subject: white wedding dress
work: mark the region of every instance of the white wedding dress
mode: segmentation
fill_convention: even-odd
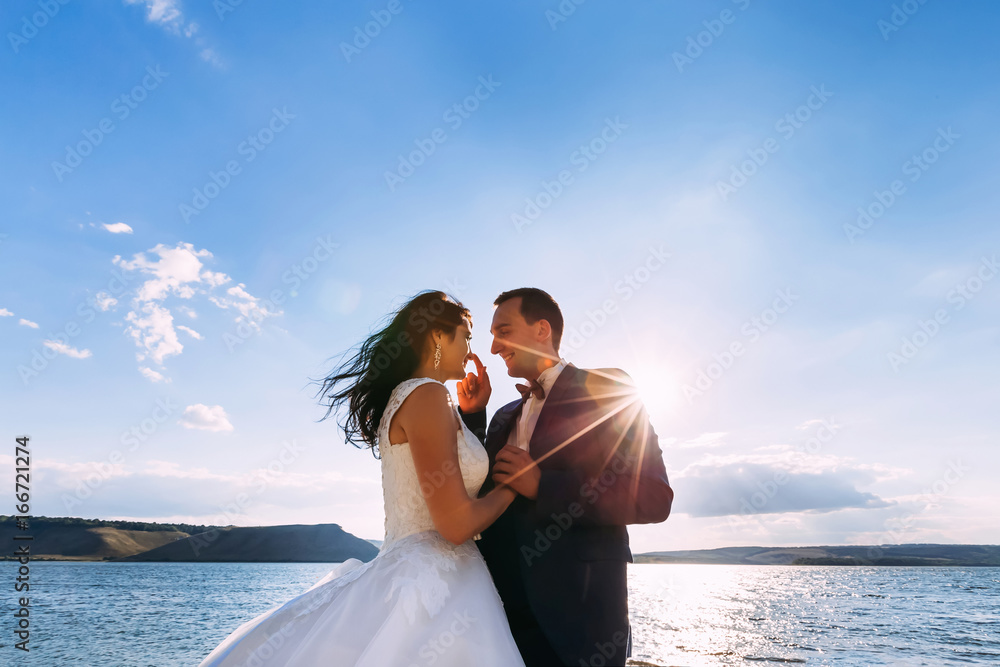
[[[411,378],[400,383],[393,391],[380,423],[378,434],[385,514],[385,538],[378,555],[367,564],[352,558],[339,565],[308,590],[239,627],[205,658],[200,667],[352,666],[385,667],[432,665],[439,667],[524,667],[509,629],[500,598],[481,555],[472,539],[456,547],[437,533],[421,491],[408,443],[389,445],[388,434],[390,419],[413,389],[422,384],[437,381],[430,378]],[[457,438],[459,462],[467,492],[474,499],[488,472],[488,455],[476,436],[462,423]]]

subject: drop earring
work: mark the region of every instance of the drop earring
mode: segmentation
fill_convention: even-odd
[[[434,359],[434,369],[437,370],[439,369],[441,357],[441,347],[440,343],[436,343]]]

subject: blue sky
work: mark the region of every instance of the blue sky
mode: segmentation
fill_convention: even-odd
[[[33,514],[248,525],[335,522],[364,538],[381,538],[383,516],[378,462],[346,444],[313,398],[315,379],[405,297],[429,287],[450,291],[474,311],[474,347],[493,373],[492,411],[517,394],[489,350],[491,302],[504,289],[534,284],[556,296],[568,322],[563,356],[581,367],[623,367],[638,382],[678,494],[673,515],[664,525],[630,527],[634,551],[755,545],[1000,541],[991,471],[999,465],[996,374],[1000,352],[997,204],[998,11],[992,3],[892,2],[517,2],[486,6],[457,3],[200,3],[166,0],[4,4],[1,191],[7,208],[0,229],[0,406],[6,436],[31,435]]]

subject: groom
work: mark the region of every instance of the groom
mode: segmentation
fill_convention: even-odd
[[[465,393],[463,421],[482,439],[490,456],[490,473],[480,492],[480,497],[498,484],[508,484],[520,495],[477,542],[503,602],[512,633],[527,666],[577,665],[624,665],[631,648],[627,600],[626,563],[632,561],[625,524],[663,522],[669,515],[673,497],[655,432],[627,374],[617,369],[584,370],[558,357],[564,319],[557,304],[547,292],[531,287],[502,292],[495,301],[492,353],[503,358],[509,376],[526,379],[528,384],[517,386],[523,398],[499,408],[486,430],[485,403],[469,399],[480,393],[460,384],[460,397]]]

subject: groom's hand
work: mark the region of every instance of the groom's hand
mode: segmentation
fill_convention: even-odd
[[[527,451],[512,445],[507,445],[497,453],[493,476],[494,482],[507,485],[522,495],[530,499],[536,499],[541,475],[538,467]]]
[[[465,378],[459,381],[457,387],[459,406],[464,414],[470,414],[484,410],[487,405],[492,391],[489,377],[483,364],[476,354],[469,353],[477,368],[476,373],[468,373]]]

